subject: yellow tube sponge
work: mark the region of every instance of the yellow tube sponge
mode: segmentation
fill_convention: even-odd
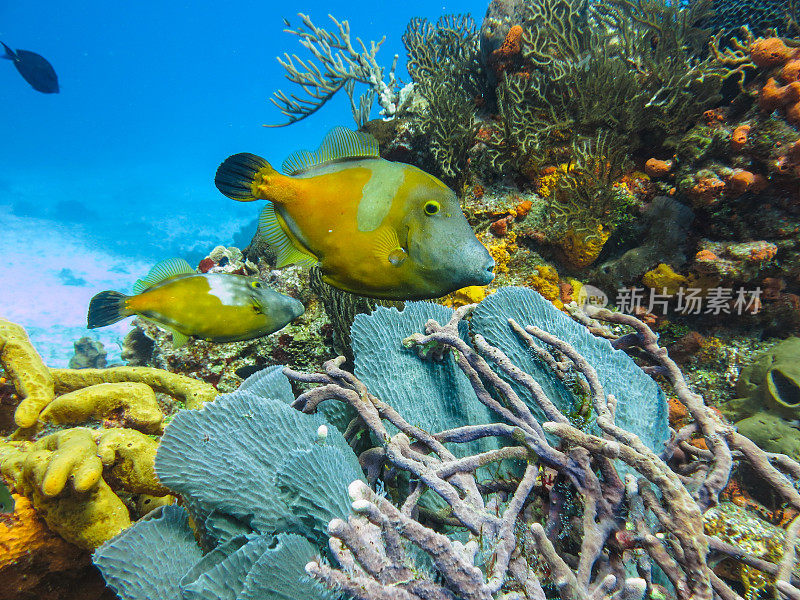
[[[97,452],[103,464],[107,467],[106,478],[114,489],[121,488],[135,494],[145,494],[153,496],[165,496],[170,492],[160,484],[155,473],[154,464],[158,442],[136,430],[130,429],[113,428],[101,431],[98,436]]]
[[[83,548],[93,549],[131,524],[127,507],[102,478],[103,468],[92,429],[76,428],[53,434],[35,442],[0,442],[0,473],[11,482],[16,489],[31,499],[37,511],[51,529],[61,535],[63,539]]]
[[[56,398],[41,412],[40,419],[45,422],[53,424],[64,425],[83,423],[90,419],[101,419],[107,417],[115,411],[123,411],[123,424],[148,433],[162,433],[163,414],[156,399],[154,391],[147,384],[135,382],[122,382],[120,383],[103,383],[72,391]]]
[[[200,408],[206,402],[213,400],[218,392],[212,385],[187,376],[173,373],[160,369],[148,367],[114,367],[102,369],[49,369],[55,381],[55,388],[58,393],[68,392],[93,385],[104,383],[133,382],[144,383],[157,392],[168,394],[183,402],[186,408],[193,409]]]
[[[24,467],[26,481],[35,487],[45,496],[53,497],[61,493],[70,479],[75,492],[86,492],[95,486],[103,475],[103,465],[97,454],[97,446],[94,440],[92,430],[85,428],[75,428],[49,435],[34,443],[26,457]]]
[[[101,479],[93,488],[84,493],[71,492],[54,498],[44,496],[37,488],[33,488],[32,500],[37,511],[51,529],[59,534],[64,539],[82,548],[92,550],[130,526],[131,521],[128,509],[122,501],[113,491],[106,482]]]
[[[54,398],[54,386],[53,377],[32,345],[24,329],[20,326],[0,318],[0,362],[12,380],[18,394],[22,399],[15,412],[15,423],[22,428],[29,428],[36,424],[40,413]]]

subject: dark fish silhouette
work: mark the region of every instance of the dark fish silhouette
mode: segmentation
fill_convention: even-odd
[[[51,64],[44,58],[38,54],[25,50],[18,50],[15,52],[5,44],[0,42],[5,49],[6,54],[2,57],[11,60],[12,60],[17,70],[28,83],[36,90],[43,93],[59,93],[58,78]]]

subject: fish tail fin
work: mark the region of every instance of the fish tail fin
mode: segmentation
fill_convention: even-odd
[[[3,47],[5,50],[5,54],[1,57],[11,60],[15,60],[16,56],[12,49],[8,47],[5,43],[1,42],[0,43]]]
[[[245,202],[260,199],[268,199],[258,188],[269,184],[269,179],[278,172],[264,159],[256,155],[248,153],[240,153],[228,157],[218,168],[215,177],[215,185],[222,193],[232,199]]]
[[[91,299],[87,316],[87,325],[89,329],[92,329],[109,325],[117,322],[134,313],[127,309],[125,304],[128,296],[115,291],[104,291],[97,294]]]

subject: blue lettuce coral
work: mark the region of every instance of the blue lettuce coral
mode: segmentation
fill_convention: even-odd
[[[347,486],[363,475],[357,458],[341,433],[319,414],[309,415],[292,408],[292,387],[279,366],[252,375],[236,392],[219,396],[200,410],[179,412],[165,431],[156,459],[156,470],[161,482],[183,497],[185,508],[168,507],[135,525],[98,549],[93,558],[109,584],[125,600],[156,598],[180,600],[326,598],[329,594],[305,575],[304,566],[322,552],[327,540],[327,525],[333,518],[347,519],[352,509]],[[616,424],[638,436],[658,453],[668,437],[666,401],[658,387],[627,355],[592,335],[533,290],[506,287],[483,301],[474,311],[469,327],[463,324],[459,332],[464,345],[480,334],[536,380],[559,409],[567,414],[579,404],[572,390],[512,329],[510,318],[523,328],[532,324],[569,343],[593,365],[606,392],[617,396]],[[436,359],[422,358],[402,340],[423,329],[430,318],[444,324],[454,315],[450,308],[423,302],[409,302],[403,311],[382,308],[357,318],[352,329],[356,373],[368,390],[397,410],[409,422],[432,432],[496,420],[497,415],[480,402],[470,382],[457,363],[456,349]],[[464,453],[483,452],[500,444],[491,436],[453,448]],[[523,387],[509,381],[540,419],[545,417]],[[189,528],[189,515],[197,530]]]
[[[318,554],[329,521],[335,517],[346,518],[349,510],[348,484],[363,476],[356,457],[338,430],[328,426],[321,416],[301,413],[290,407],[291,386],[278,367],[255,374],[234,393],[221,396],[198,411],[180,411],[164,433],[155,463],[159,480],[184,497],[205,547],[200,550],[183,508],[167,507],[157,517],[139,522],[98,549],[93,559],[111,587],[125,600],[161,598],[187,600],[219,599],[244,600],[251,598],[276,600],[300,597],[316,599],[328,594],[305,576],[304,565]],[[321,437],[321,426],[328,428]]]

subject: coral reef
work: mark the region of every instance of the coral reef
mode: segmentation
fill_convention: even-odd
[[[353,333],[357,375],[341,370],[342,358],[327,362],[324,373],[283,372],[291,381],[314,386],[296,398],[278,368],[256,374],[235,391],[198,411],[182,411],[168,428],[155,463],[161,480],[181,494],[198,527],[199,550],[182,509],[168,507],[99,548],[94,561],[123,599],[214,592],[222,572],[235,597],[278,597],[293,585],[311,598],[324,597],[325,591],[308,583],[307,575],[334,590],[361,599],[576,597],[641,597],[670,593],[679,598],[739,597],[724,579],[743,581],[749,597],[771,587],[793,594],[794,553],[777,553],[780,548],[794,548],[798,528],[795,523],[781,540],[743,513],[727,519],[728,506],[713,510],[736,462],[747,465],[790,506],[800,509],[800,497],[789,480],[800,473],[800,463],[764,453],[720,418],[689,387],[648,326],[630,316],[589,307],[576,323],[531,290],[507,288],[455,311],[425,303],[407,303],[403,312],[384,308],[356,317]],[[664,375],[686,412],[678,435],[666,434],[667,401],[653,381],[618,348],[637,346],[650,363],[648,371]],[[343,405],[360,417],[347,423],[345,438],[313,412],[334,416]],[[710,567],[721,557],[739,562],[735,573]],[[357,462],[344,438],[366,442]],[[165,545],[175,549],[173,556],[161,558]],[[268,547],[281,554],[281,561],[270,559]],[[756,544],[749,553],[736,540]],[[622,568],[636,563],[638,577]],[[608,327],[629,331],[619,338]],[[587,327],[613,341],[592,336]],[[688,445],[696,437],[703,447]]]

